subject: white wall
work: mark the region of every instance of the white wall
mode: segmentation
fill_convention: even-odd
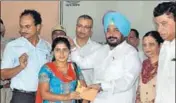
[[[153,24],[153,10],[156,5],[162,1],[80,1],[78,4],[81,6],[67,6],[65,5],[69,3],[68,2],[64,2],[63,5],[63,24],[66,28],[67,30],[67,34],[74,38],[75,34],[75,30],[76,22],[77,17],[78,17],[83,14],[87,14],[91,16],[94,20],[93,34],[92,39],[99,42],[105,42],[105,40],[102,22],[102,18],[105,12],[109,10],[113,10],[118,11],[125,15],[131,22],[132,28],[136,28],[139,32],[140,34],[140,38],[147,32],[151,30],[154,30],[155,28]]]

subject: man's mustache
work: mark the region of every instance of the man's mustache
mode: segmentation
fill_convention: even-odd
[[[86,33],[79,32],[79,34],[84,34]]]
[[[28,33],[21,32],[21,34],[20,32],[21,36],[28,35]]]
[[[106,39],[119,39],[117,37],[113,37],[111,36]]]
[[[23,32],[18,32],[22,35],[25,35],[29,33]]]

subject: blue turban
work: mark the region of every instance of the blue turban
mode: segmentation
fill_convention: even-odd
[[[124,16],[118,12],[110,11],[112,12],[109,12],[104,15],[103,22],[105,32],[107,32],[107,29],[109,25],[115,25],[115,26],[120,32],[124,37],[128,36],[129,33],[131,29],[130,24],[130,23],[125,16]]]

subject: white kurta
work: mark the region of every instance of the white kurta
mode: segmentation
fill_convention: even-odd
[[[154,103],[175,103],[175,62],[174,58],[176,58],[175,55],[175,39],[171,42],[167,41],[166,40],[163,44],[160,51],[159,60],[158,72],[157,76],[156,93],[156,102]]]
[[[136,94],[136,81],[140,73],[141,69],[141,64],[137,51],[130,45],[124,41],[124,42],[120,44],[112,50],[111,51],[109,45],[106,45],[99,49],[91,55],[84,57],[84,58],[80,56],[78,51],[72,52],[72,60],[76,62],[83,67],[90,67],[94,68],[94,83],[101,83],[103,91],[100,92],[97,96],[93,103],[134,103]]]
[[[97,49],[101,47],[101,44],[97,43],[98,42],[93,41],[89,38],[86,44],[82,47],[79,46],[76,41],[76,37],[74,40],[74,42],[76,45],[76,46],[79,50],[79,52],[80,56],[84,57],[89,55],[96,51]],[[93,78],[93,68],[86,68],[80,67],[82,71],[83,75],[87,85],[88,85],[92,84]]]

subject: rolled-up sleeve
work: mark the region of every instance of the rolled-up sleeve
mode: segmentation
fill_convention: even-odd
[[[49,82],[51,76],[51,72],[47,67],[45,64],[41,69],[39,73],[39,83],[45,82]]]
[[[12,46],[9,44],[7,44],[4,50],[2,58],[1,69],[11,68],[14,67],[14,63],[15,57],[14,56],[15,54],[13,53],[15,53]]]

